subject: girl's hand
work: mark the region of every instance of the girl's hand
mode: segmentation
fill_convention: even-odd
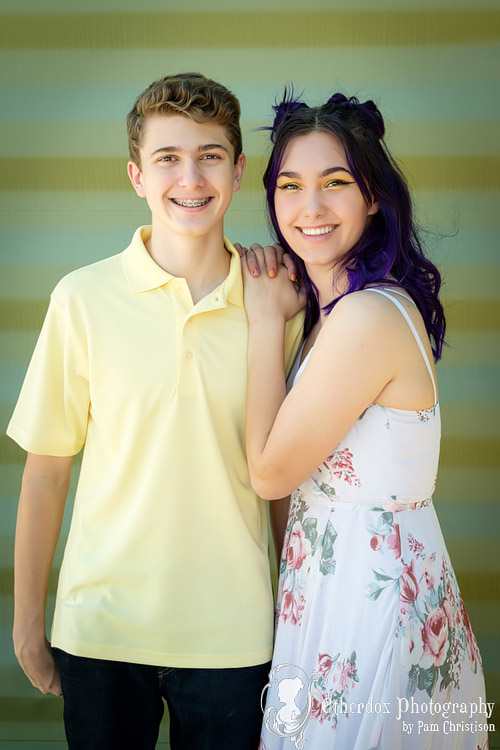
[[[242,270],[244,285],[245,306],[250,323],[260,319],[268,320],[272,317],[277,317],[287,321],[294,317],[305,305],[306,299],[304,291],[296,286],[290,279],[290,271],[283,263],[276,264],[276,270],[268,265],[273,249],[277,257],[282,248],[273,246],[262,247],[256,243],[242,256]],[[260,269],[267,268],[267,274],[263,274]]]
[[[257,243],[252,244],[249,250],[238,243],[233,243],[241,258],[246,255],[248,267],[252,276],[257,277],[265,270],[269,278],[275,278],[280,265],[284,265],[287,268],[290,281],[295,282],[297,279],[297,271],[295,263],[293,259],[289,253],[285,253],[281,245],[277,243],[263,247]],[[265,263],[260,267],[254,248],[263,250]]]

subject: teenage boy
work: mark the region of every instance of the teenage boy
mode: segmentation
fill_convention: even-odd
[[[239,255],[223,234],[223,219],[244,171],[237,99],[226,88],[198,74],[184,74],[155,81],[138,98],[127,119],[130,153],[128,174],[138,195],[146,198],[152,213],[152,226],[139,228],[125,252],[69,274],[57,286],[8,432],[28,453],[19,505],[16,550],[14,643],[19,662],[34,685],[44,693],[63,694],[66,732],[70,749],[155,748],[165,698],[170,710],[171,748],[256,749],[261,721],[260,694],[267,677],[271,653],[273,606],[267,555],[266,508],[250,487],[244,448],[247,331]],[[45,639],[45,610],[49,576],[67,495],[72,457],[84,448],[71,526],[59,580],[51,643]],[[290,325],[286,356],[289,363],[300,339],[300,320]]]

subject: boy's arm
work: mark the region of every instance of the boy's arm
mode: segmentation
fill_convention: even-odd
[[[21,666],[33,685],[43,693],[62,694],[59,676],[45,632],[45,610],[52,562],[61,527],[69,484],[73,457],[42,456],[29,453],[24,471],[18,511],[15,546],[14,598],[15,602],[13,640],[16,656]]]
[[[282,551],[289,509],[290,497],[288,497],[273,501],[268,504],[269,510],[270,525],[275,549],[278,574],[279,574]]]

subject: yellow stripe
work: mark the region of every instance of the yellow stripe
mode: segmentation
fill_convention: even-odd
[[[500,438],[468,437],[462,436],[458,437],[455,436],[442,438],[440,456],[440,467],[453,467],[470,468],[476,467],[491,468],[500,466]]]
[[[465,571],[455,571],[457,580],[464,600],[477,601],[500,601],[500,577],[497,573]],[[2,568],[0,571],[1,593],[10,593],[13,589],[13,570],[10,568]],[[57,587],[57,582],[60,570],[56,568],[51,571],[49,586],[49,595],[55,595]]]
[[[29,157],[0,157],[0,190],[8,191],[73,190],[103,191],[130,190],[130,184],[126,172],[126,155],[119,157],[88,158],[82,157],[41,158]],[[412,189],[439,190],[500,190],[500,156],[457,156],[425,157],[408,155],[399,157],[402,168],[407,175]],[[249,157],[243,184],[244,190],[261,190],[265,161],[260,157]]]
[[[482,576],[485,573],[500,576],[500,558],[498,554],[498,539],[488,539],[464,536],[459,538],[446,538],[446,545],[455,570],[469,571],[474,575]]]
[[[491,468],[498,467],[500,462],[500,438],[468,437],[454,437],[444,437],[441,442],[440,466],[448,468],[452,467],[469,468]],[[0,440],[0,463],[12,464],[24,462],[26,454],[19,446],[6,436],[1,435]]]
[[[477,403],[469,400],[465,403],[453,403],[446,401],[441,404],[441,412],[444,432],[446,436],[455,437],[463,437],[464,431],[464,425],[467,425],[467,433],[469,437],[497,438],[500,433],[500,392],[497,402]],[[481,361],[474,360],[474,369],[471,379],[473,383],[475,375],[479,369],[485,366]]]
[[[44,318],[48,307],[48,299],[44,300],[0,300],[0,330],[14,330],[19,331],[36,330],[40,330]]]
[[[419,10],[401,11],[389,10],[375,11],[366,9],[350,11],[238,12],[109,13],[69,14],[3,14],[0,26],[0,46],[7,49],[20,48],[58,49],[67,48],[104,49],[139,48],[222,48],[235,45],[239,48],[331,46],[391,46],[442,45],[492,42],[500,38],[500,14],[495,10]]]
[[[476,299],[474,300],[444,300],[444,306],[448,329],[450,333],[457,332],[470,332],[475,331],[488,332],[500,330],[500,300],[485,299],[481,300]]]
[[[67,158],[33,158],[25,157],[0,159],[0,189],[12,191],[17,190],[28,190],[32,191],[49,190],[111,191],[118,190],[130,190],[130,184],[126,171],[127,158],[108,157],[102,158],[87,158],[83,157]]]
[[[48,700],[42,696],[33,695],[29,697],[8,695],[0,702],[0,723],[6,722],[9,726],[13,722],[19,723],[26,728],[21,737],[37,737],[36,744],[15,739],[11,740],[10,747],[25,747],[34,746],[43,747],[47,746],[52,747],[57,746],[62,748],[66,746],[63,740],[62,720],[63,704],[61,700]],[[17,672],[20,667],[5,667],[5,684],[14,685],[18,682]],[[12,731],[4,728],[2,732],[3,736],[11,736]]]
[[[478,331],[483,332],[500,331],[500,300],[482,300],[472,299],[470,300],[445,300],[445,311],[449,333]],[[40,330],[48,304],[48,300],[26,299],[0,300],[0,330]]]
[[[115,121],[75,121],[45,120],[36,122],[36,140],[33,139],[34,121],[11,120],[0,122],[0,155],[7,157],[15,155],[58,158],[75,156],[93,158],[100,157],[125,157],[127,148],[125,124],[118,120],[119,111]],[[392,152],[396,154],[412,154],[413,158],[420,154],[427,158],[432,155],[452,157],[462,152],[466,143],[469,157],[475,154],[485,156],[498,154],[498,134],[500,130],[500,119],[478,119],[473,120],[393,119],[388,124],[389,131],[387,140]],[[242,118],[244,149],[247,156],[257,157],[268,151],[268,135],[256,130],[270,120],[266,113],[258,120]],[[269,111],[273,96],[269,93]]]
[[[466,600],[474,601],[478,600],[485,601],[500,601],[500,577],[497,573],[481,572],[481,573],[466,571],[455,571],[457,580],[463,597]]]

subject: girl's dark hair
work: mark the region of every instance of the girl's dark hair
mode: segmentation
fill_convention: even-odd
[[[264,177],[270,219],[278,240],[294,258],[307,294],[305,336],[319,317],[319,305],[317,289],[308,276],[303,262],[286,242],[280,230],[275,211],[275,198],[276,184],[286,147],[293,138],[315,131],[320,131],[332,134],[342,142],[349,168],[368,206],[374,200],[378,202],[378,212],[372,216],[359,240],[346,255],[337,271],[346,271],[349,283],[347,291],[324,308],[329,313],[341,297],[369,286],[384,284],[396,284],[404,288],[415,302],[423,318],[430,340],[435,360],[440,359],[445,335],[445,315],[438,296],[441,285],[440,272],[425,255],[413,218],[412,202],[405,178],[385,145],[383,138],[385,130],[383,118],[373,101],[359,102],[357,98],[335,93],[324,105],[311,108],[285,89],[283,101],[274,107],[275,119],[270,131],[273,148]]]

